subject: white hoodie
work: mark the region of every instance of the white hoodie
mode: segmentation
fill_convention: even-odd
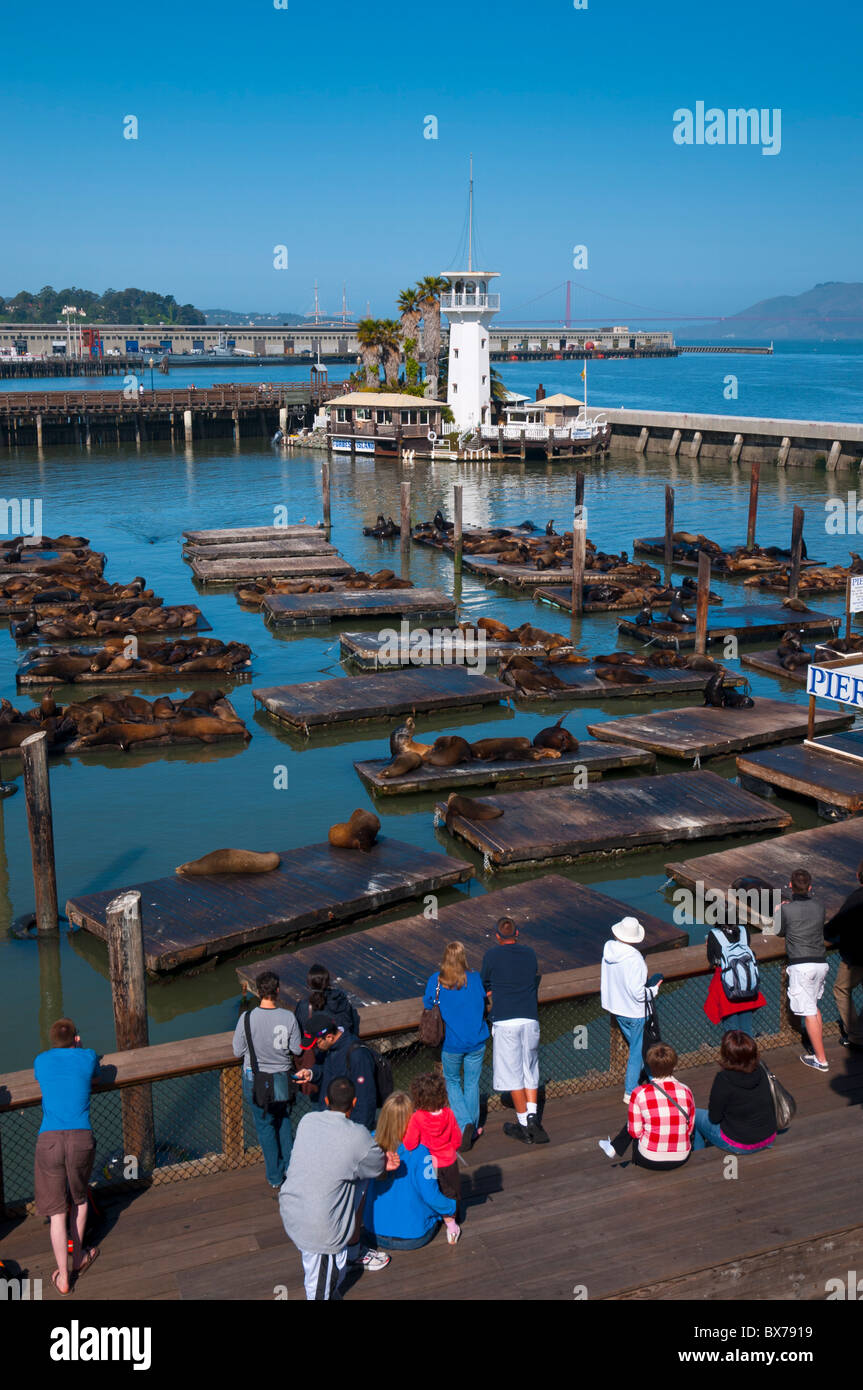
[[[635,947],[612,938],[605,943],[601,967],[601,1006],[614,1015],[629,1018],[643,1018],[645,1009],[645,995],[655,996],[659,985],[647,987],[647,965],[643,956]]]

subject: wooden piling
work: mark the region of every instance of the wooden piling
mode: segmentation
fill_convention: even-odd
[[[149,1045],[146,983],[140,891],[132,890],[113,899],[106,908],[106,916],[109,971],[117,1048],[122,1051]],[[137,1166],[136,1177],[142,1177],[153,1172],[155,1151],[152,1092],[150,1084],[124,1089],[121,1093],[124,1157],[136,1160]]]
[[[580,471],[576,471],[575,507],[576,515],[581,517],[584,501],[585,479],[585,474]]]
[[[698,583],[696,614],[695,653],[703,655],[706,651],[707,626],[709,610],[711,565],[709,555],[702,550],[699,554]]]
[[[331,498],[330,469],[329,458],[322,460],[321,473],[323,508],[323,524],[326,535],[328,536],[331,528]]]
[[[749,507],[747,533],[746,549],[751,552],[755,545],[756,526],[760,471],[760,462],[754,461],[751,466]]]
[[[789,575],[788,596],[795,599],[798,595],[798,591],[802,556],[803,530],[805,514],[803,509],[795,505],[793,512],[791,547],[791,558]]]
[[[454,553],[454,562],[457,570],[461,570],[463,550],[463,485],[455,484],[453,490],[453,505],[454,527],[453,535]]]
[[[586,525],[583,515],[583,506],[577,502],[574,509],[572,553],[572,581],[571,610],[573,618],[582,613],[583,607],[583,583],[585,563],[586,541]]]
[[[401,481],[400,490],[400,536],[401,578],[409,578],[411,531],[411,484],[409,480]]]
[[[675,494],[673,486],[665,485],[665,530],[664,553],[665,584],[670,584],[672,575],[673,553],[674,507]]]
[[[851,636],[851,622],[852,618],[851,601],[851,577],[849,576],[846,581],[845,610],[845,640],[848,641]]]
[[[30,836],[33,868],[37,930],[41,932],[58,930],[58,913],[50,785],[47,762],[47,734],[40,730],[24,740],[21,747],[28,827]]]

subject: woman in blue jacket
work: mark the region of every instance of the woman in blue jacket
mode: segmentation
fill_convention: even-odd
[[[478,1127],[480,1104],[479,1082],[489,1031],[485,1018],[486,997],[479,972],[468,970],[465,951],[461,942],[447,943],[438,973],[430,977],[423,998],[424,1007],[431,1008],[437,1001],[445,1027],[441,1061],[450,1107],[462,1132],[461,1149],[468,1150],[483,1131]]]
[[[387,1155],[387,1170],[369,1184],[363,1214],[363,1225],[370,1238],[371,1247],[407,1250],[419,1248],[432,1240],[444,1217],[455,1217],[456,1201],[441,1194],[429,1150],[422,1144],[408,1151],[402,1141],[413,1111],[411,1098],[403,1092],[393,1092],[380,1110],[374,1138]]]

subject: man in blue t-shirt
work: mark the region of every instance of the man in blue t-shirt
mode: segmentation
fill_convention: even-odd
[[[87,1215],[88,1186],[94,1158],[95,1144],[90,1121],[91,1084],[100,1067],[96,1051],[82,1048],[75,1024],[64,1017],[53,1024],[49,1032],[50,1048],[36,1057],[33,1071],[42,1092],[43,1117],[36,1143],[34,1169],[35,1200],[38,1213],[50,1220],[50,1238],[57,1265],[51,1279],[60,1296],[71,1293],[75,1281],[99,1255],[98,1246],[85,1251],[82,1244]],[[68,1237],[72,1239],[73,1266],[71,1278],[68,1269]],[[67,1234],[67,1215],[70,1198],[75,1211]]]
[[[491,1002],[493,1049],[493,1086],[498,1091],[511,1093],[518,1123],[504,1123],[504,1133],[526,1144],[548,1143],[548,1136],[540,1122],[538,1113],[539,1061],[538,983],[540,978],[536,955],[532,948],[518,944],[518,929],[509,917],[501,917],[496,926],[496,944],[486,952],[480,970],[484,988]]]

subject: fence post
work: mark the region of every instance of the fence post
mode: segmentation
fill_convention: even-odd
[[[695,654],[703,655],[706,651],[707,629],[709,609],[710,591],[711,564],[709,556],[706,552],[700,550],[699,555],[697,600],[696,611]]]
[[[108,904],[106,913],[109,971],[117,1046],[120,1051],[149,1046],[147,999],[140,892],[134,890],[120,895]],[[155,1149],[152,1087],[147,1084],[121,1089],[121,1101],[124,1147],[125,1154],[137,1160],[138,1176],[151,1173],[155,1165]]]
[[[235,1168],[241,1166],[245,1151],[244,1140],[244,1123],[241,1067],[223,1067],[220,1073],[220,1115],[223,1157],[227,1168]]]
[[[411,533],[411,483],[407,480],[400,483],[400,544],[401,578],[409,578]]]
[[[38,932],[54,931],[59,927],[50,785],[47,761],[47,734],[42,730],[26,738],[21,745],[27,816],[32,855],[35,896],[35,912]]]

